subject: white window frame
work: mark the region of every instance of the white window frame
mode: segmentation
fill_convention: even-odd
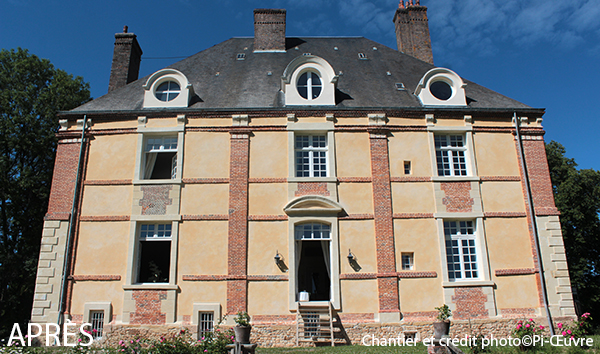
[[[177,116],[177,126],[165,128],[150,128],[146,127],[147,121],[147,117],[138,117],[138,138],[136,164],[133,183],[138,185],[141,184],[172,184],[181,183],[183,167],[184,144],[185,116]],[[167,179],[150,179],[145,177],[148,154],[147,147],[149,139],[157,139],[162,138],[177,138],[177,149],[153,149],[152,153],[176,152],[175,157],[172,161],[171,168],[171,178]]]
[[[298,77],[296,84],[296,88],[299,95],[308,101],[317,100],[323,92],[323,82],[321,77],[317,71],[311,70],[304,70]],[[300,92],[300,86],[299,82],[303,75],[307,74],[306,90],[307,90],[305,98]],[[319,88],[319,93],[313,98],[313,89],[317,87]],[[313,84],[314,75],[318,80],[318,84]]]
[[[476,223],[474,220],[444,220],[445,249],[446,253],[446,268],[448,276],[448,280],[451,282],[472,281],[481,279],[481,273],[480,256],[477,251],[478,245]],[[451,263],[455,268],[458,264],[459,270],[453,269],[452,273],[448,268]],[[453,273],[459,273],[460,277],[455,277]],[[456,258],[456,260],[450,260],[449,257]],[[457,242],[456,248],[452,243]],[[476,276],[472,276],[474,272],[476,272]],[[452,252],[456,249],[457,253]],[[467,253],[464,252],[466,247]],[[467,261],[465,257],[469,258]],[[454,233],[452,230],[456,230]]]
[[[213,313],[213,330],[217,324],[221,321],[221,303],[193,303],[192,325],[197,327],[197,331],[198,339],[202,338],[201,337],[201,329],[200,325],[201,313]]]
[[[473,130],[472,126],[444,126],[432,124],[427,126],[430,151],[432,180],[435,182],[438,181],[477,181],[478,179],[477,166],[475,162],[475,158],[473,140]],[[439,135],[447,135],[445,136],[459,135],[463,136],[463,148],[466,166],[466,176],[462,175],[439,176],[437,162],[437,154],[435,142],[435,136]]]
[[[334,125],[333,121],[329,121],[322,123],[302,123],[294,121],[288,121],[287,129],[288,131],[288,159],[289,173],[288,182],[311,182],[315,181],[322,182],[337,182],[335,164],[335,144]],[[295,137],[298,136],[314,135],[326,136],[326,169],[327,177],[296,177],[296,158]]]
[[[290,61],[282,76],[282,89],[286,106],[316,105],[323,106],[335,106],[335,91],[338,78],[332,66],[325,60],[326,59],[306,53]],[[300,95],[297,87],[299,78],[306,72],[311,72],[317,75],[321,82],[321,93],[316,97],[309,96],[305,98]]]
[[[144,147],[143,180],[152,180],[151,177],[154,167],[154,163],[158,157],[159,154],[164,153],[175,153],[171,162],[171,173],[170,171],[171,179],[177,179],[178,143],[177,135],[173,136],[150,136],[146,137]],[[152,166],[148,165],[152,164]]]
[[[305,134],[298,134],[294,136],[294,155],[295,177],[301,178],[310,177],[318,178],[321,177],[329,177],[329,171],[330,169],[328,165],[329,157],[327,135],[325,134],[313,134],[309,135]],[[308,165],[308,176],[298,176],[299,171],[298,168],[301,164],[303,166]],[[303,164],[299,163],[299,158],[307,158],[303,156],[298,158],[299,153],[308,153],[308,164]],[[298,139],[308,138],[308,147],[298,147]],[[316,163],[314,159],[322,159],[322,157],[316,155],[324,153],[325,163]],[[321,169],[317,170],[316,167],[325,167],[325,176],[320,175],[315,177],[315,173],[322,174],[323,170]],[[324,141],[324,147],[314,145],[320,145],[321,141],[321,137]],[[306,170],[301,171],[306,173]]]
[[[186,76],[181,72],[171,68],[166,68],[158,71],[152,74],[143,86],[144,92],[143,108],[187,108],[191,99],[194,95],[193,86],[189,82]],[[162,101],[157,96],[157,90],[159,86],[167,82],[176,82],[179,86],[180,90],[178,95],[169,101]]]
[[[401,255],[401,266],[402,270],[414,270],[414,253],[412,252],[402,252]]]
[[[83,323],[92,323],[92,314],[95,312],[103,312],[102,331],[102,336],[94,336],[94,340],[101,340],[106,333],[105,331],[112,319],[112,309],[111,302],[86,302],[84,305],[84,314]],[[93,331],[93,327],[88,330]]]
[[[137,283],[144,284],[167,284],[172,280],[170,279],[171,273],[171,267],[174,265],[170,258],[169,267],[169,281],[165,282],[144,282],[140,280],[141,275],[142,247],[142,242],[151,242],[158,241],[160,242],[169,241],[171,250],[173,246],[172,239],[173,227],[172,223],[160,223],[140,223],[138,226],[138,250],[137,264],[138,264],[136,276]],[[153,226],[152,235],[147,234],[150,230],[144,231],[144,227]],[[168,236],[166,235],[168,231]]]
[[[436,162],[437,177],[464,177],[469,176],[468,153],[466,138],[464,134],[442,134],[436,133],[434,136],[434,142]],[[442,165],[440,169],[440,162],[438,158],[447,158],[449,167],[446,170]],[[453,142],[458,143],[458,138],[460,138],[460,142],[463,146],[452,146]],[[438,146],[438,141],[439,141],[447,145],[444,146]],[[460,167],[464,164],[464,169]],[[440,175],[440,170],[444,173]],[[457,163],[458,158],[458,168],[456,167]],[[449,171],[449,175],[445,173]]]

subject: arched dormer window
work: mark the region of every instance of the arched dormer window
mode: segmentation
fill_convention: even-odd
[[[435,68],[428,71],[423,77],[415,90],[415,94],[425,106],[435,105],[444,106],[467,106],[466,97],[464,88],[466,85],[460,77],[454,71],[444,68]]]
[[[143,87],[145,91],[143,108],[159,108],[164,107],[181,108],[188,107],[190,100],[194,93],[192,85],[188,81],[184,74],[177,70],[173,69],[163,69],[156,72],[151,76]]]
[[[282,78],[282,90],[284,93],[286,106],[301,105],[335,105],[335,90],[338,77],[329,63],[322,58],[312,55],[303,55],[296,58],[289,63],[284,72]]]

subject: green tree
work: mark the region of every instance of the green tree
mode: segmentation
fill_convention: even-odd
[[[577,169],[577,165],[573,159],[565,157],[565,148],[559,143],[552,141],[546,145],[546,150],[556,205],[561,213],[561,224],[572,285],[576,288],[579,301],[584,312],[591,312],[594,319],[600,319],[600,196],[600,172],[592,169]]]
[[[48,60],[39,58],[23,49],[0,51],[0,337],[8,336],[14,323],[26,324],[30,317],[44,215],[47,209],[57,141],[55,135],[58,126],[57,115],[59,111],[72,109],[90,100],[89,84],[80,77],[75,77],[54,67]]]

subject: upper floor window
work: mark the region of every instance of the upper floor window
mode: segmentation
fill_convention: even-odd
[[[428,106],[440,105],[441,106],[467,106],[467,102],[465,90],[466,85],[463,81],[461,77],[451,70],[444,68],[435,68],[428,71],[421,79],[414,93],[419,99],[423,105]]]
[[[463,135],[440,135],[436,134],[434,138],[435,143],[436,157],[438,176],[467,176],[467,165],[465,153],[467,149],[465,144]]]
[[[328,177],[327,162],[328,149],[327,144],[327,139],[325,135],[295,135],[295,153],[296,177]]]
[[[160,101],[167,102],[174,100],[180,93],[181,91],[180,85],[174,81],[168,81],[164,82],[157,87],[155,91],[155,95]]]
[[[476,238],[475,229],[473,221],[444,221],[444,230],[448,275],[449,281],[466,280],[473,280],[479,278],[479,273],[476,246]]]
[[[147,138],[145,148],[145,162],[143,179],[175,179],[177,174],[177,137],[156,137],[152,138]]]
[[[301,97],[308,100],[312,100],[318,98],[321,93],[322,89],[322,85],[321,80],[318,74],[314,72],[305,72],[299,77],[297,85],[297,90]]]

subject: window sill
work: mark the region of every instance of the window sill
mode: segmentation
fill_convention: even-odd
[[[291,183],[308,182],[329,182],[333,183],[337,182],[337,177],[290,177],[286,180]]]
[[[479,182],[480,178],[476,176],[433,176],[432,179],[433,182],[443,182],[462,181]]]
[[[178,285],[165,283],[141,283],[139,284],[123,285],[123,289],[126,290],[177,290],[179,289]]]
[[[179,179],[153,179],[151,180],[133,180],[132,184],[135,185],[156,185],[173,184],[173,185],[177,184],[181,185],[183,180]]]
[[[447,282],[443,282],[442,285],[443,288],[462,287],[470,287],[495,286],[495,283],[492,281],[477,280],[474,280],[470,281],[463,281]]]

